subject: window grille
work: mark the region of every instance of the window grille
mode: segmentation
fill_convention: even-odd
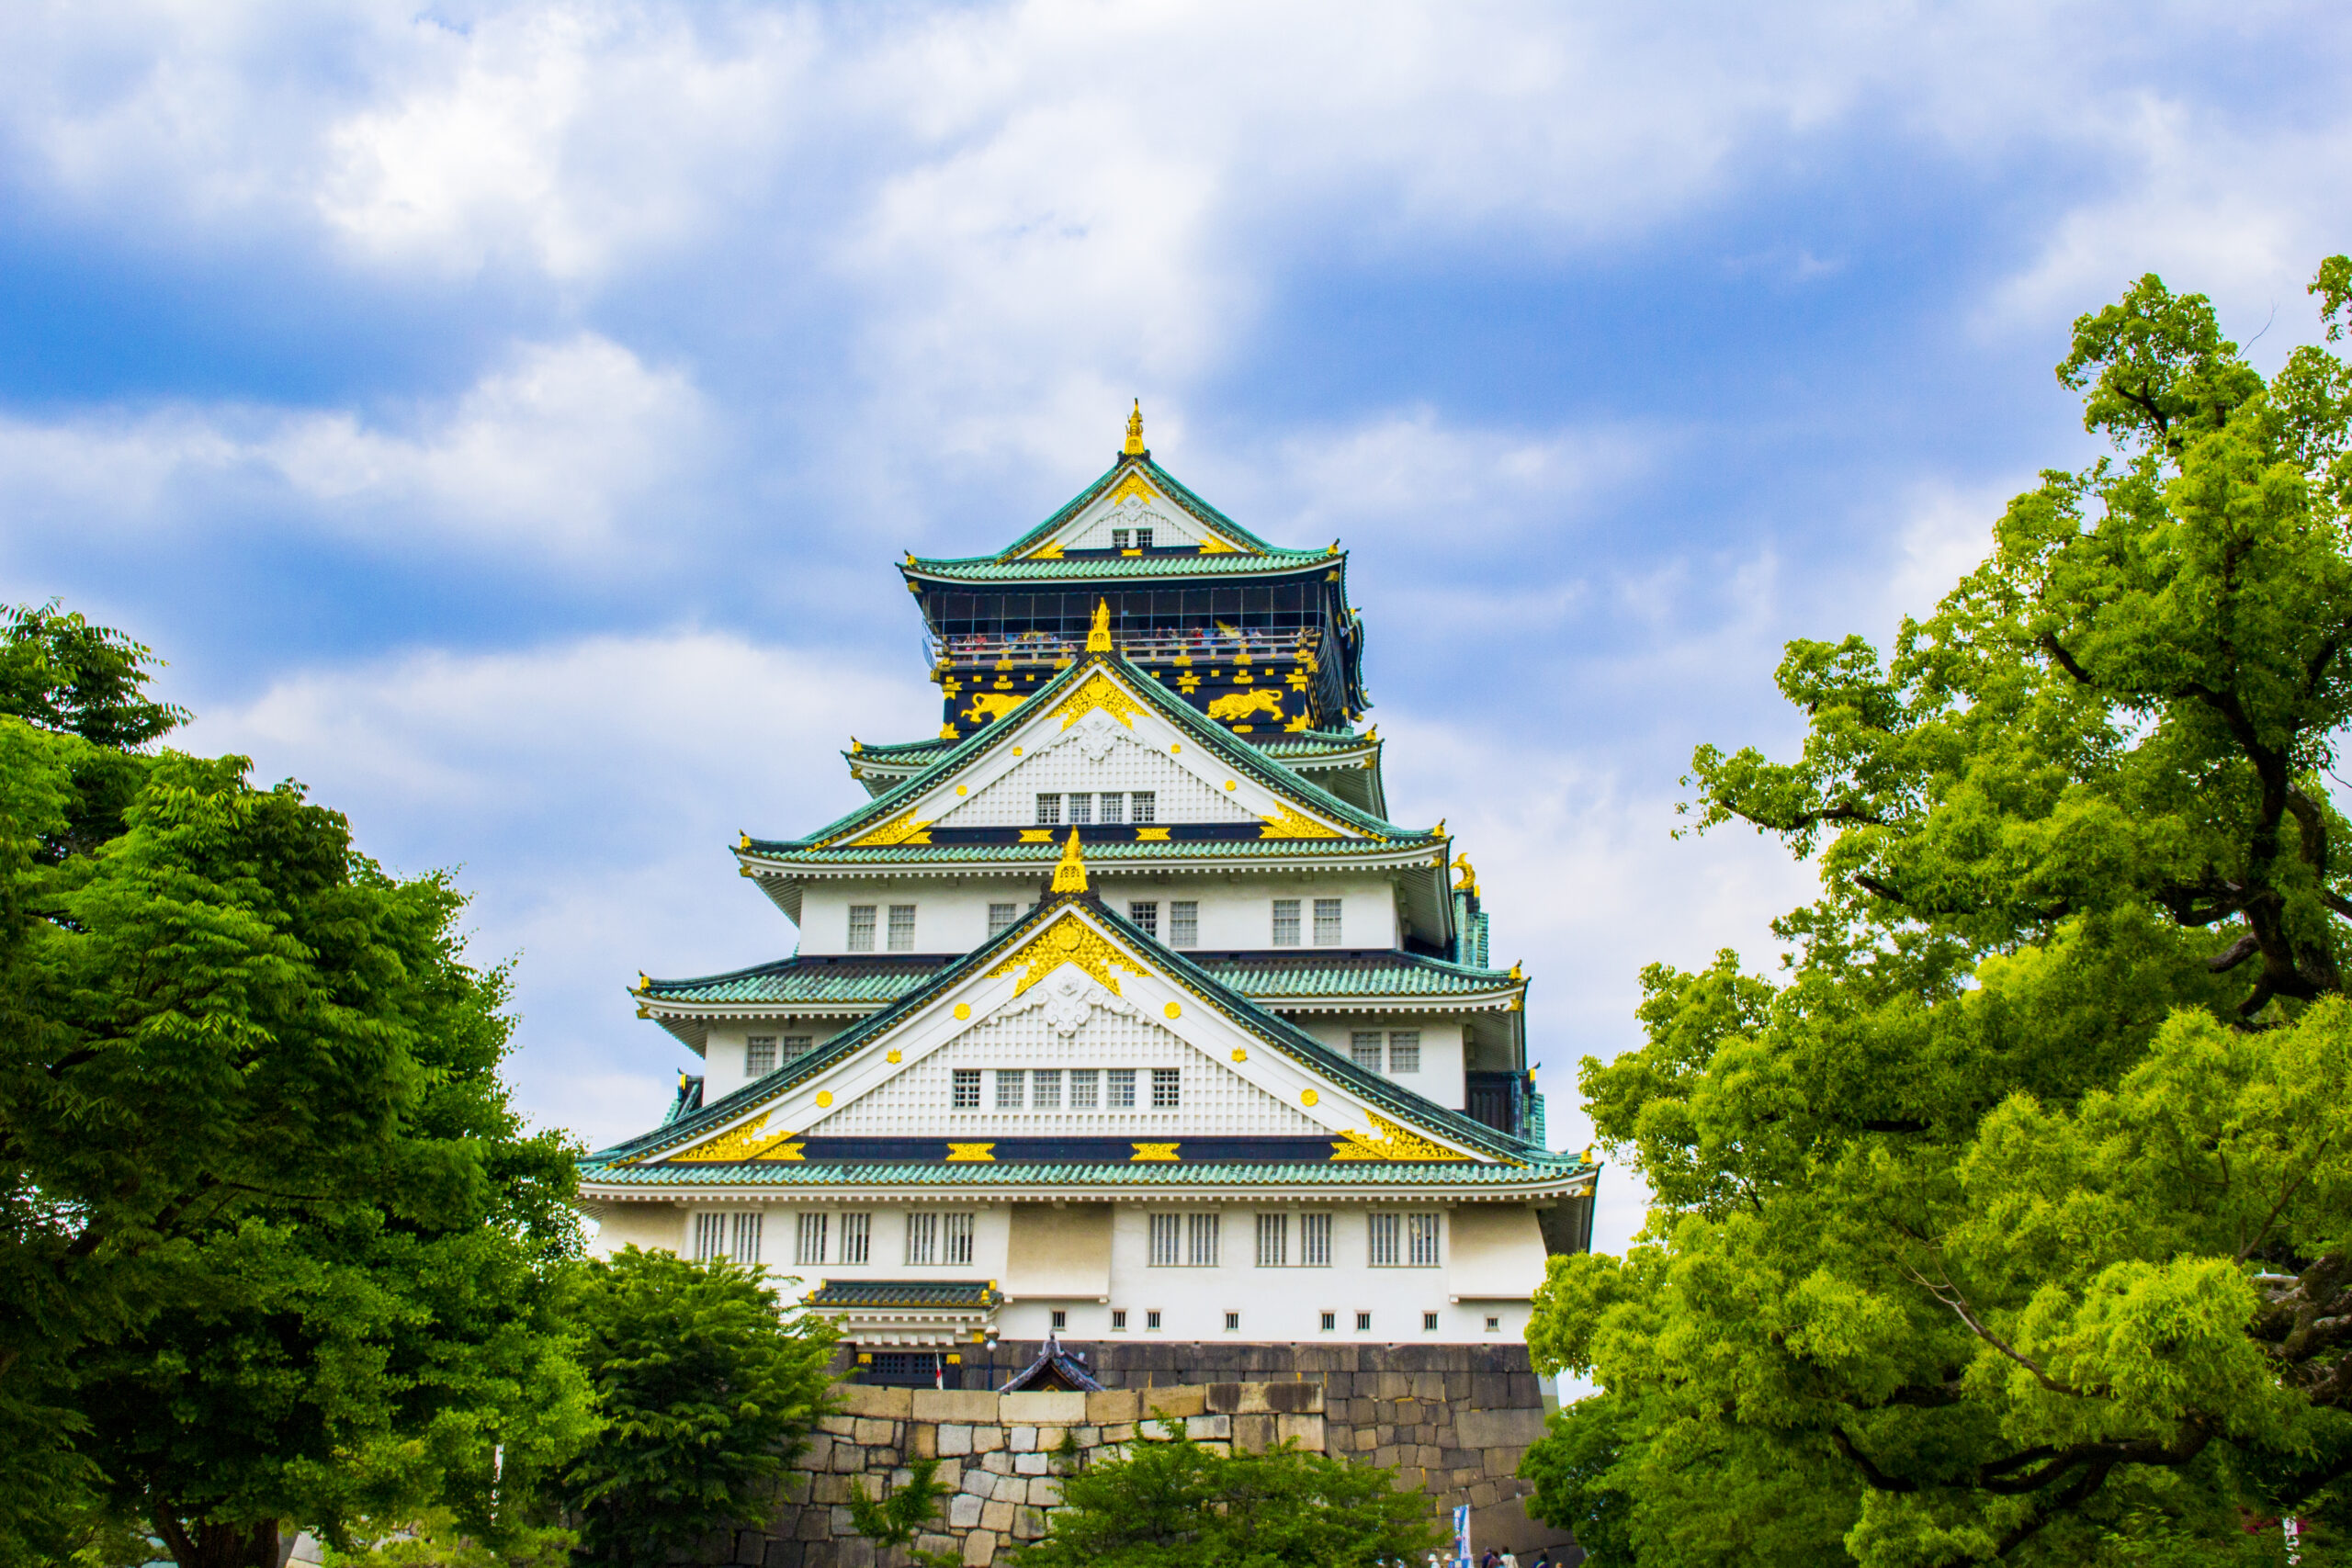
[[[1179,948],[1193,948],[1198,944],[1198,905],[1196,900],[1171,900],[1169,905],[1170,925],[1170,945]]]
[[[935,1263],[937,1253],[939,1214],[932,1213],[910,1213],[906,1216],[905,1263],[910,1266],[927,1266]]]
[[[1342,900],[1336,898],[1317,898],[1313,901],[1314,928],[1313,938],[1316,945],[1335,946],[1342,944]]]
[[[1112,548],[1124,550],[1129,547],[1130,530],[1124,528],[1112,529]]]
[[[1130,919],[1148,935],[1157,937],[1159,925],[1159,904],[1157,900],[1130,901],[1128,911]]]
[[[1104,792],[1099,795],[1098,820],[1104,824],[1118,824],[1124,819],[1123,805],[1125,797],[1121,793]]]
[[[1091,793],[1071,793],[1066,798],[1066,821],[1071,825],[1088,825],[1092,821],[1092,807],[1093,797]]]
[[[952,1069],[951,1109],[979,1109],[981,1096],[980,1069]]]
[[[842,1215],[840,1261],[842,1265],[865,1265],[870,1260],[871,1214],[867,1213],[846,1213]]]
[[[774,1070],[777,1063],[777,1039],[773,1036],[752,1036],[748,1038],[746,1051],[746,1073],[749,1077],[757,1077]]]
[[[1322,1331],[1328,1332],[1336,1331],[1337,1313],[1332,1311],[1325,1311],[1320,1314],[1320,1327]]]
[[[1141,549],[1148,549],[1153,547],[1154,528],[1136,528],[1135,532],[1135,547]]]
[[[996,1075],[995,1110],[1018,1110],[1023,1107],[1025,1072],[1021,1069],[998,1069]]]
[[[1066,1330],[1068,1326],[1066,1309],[1053,1309],[1051,1314],[1051,1327],[1057,1331]]]
[[[1069,1103],[1072,1110],[1092,1110],[1098,1108],[1100,1070],[1091,1068],[1069,1069]]]
[[[725,1247],[725,1225],[729,1216],[718,1213],[698,1213],[695,1218],[694,1258],[697,1261],[707,1262],[723,1255]]]
[[[1225,1314],[1225,1329],[1228,1332],[1235,1332],[1238,1330],[1240,1325],[1240,1314],[1233,1311],[1227,1311]]]
[[[1136,791],[1131,793],[1128,799],[1129,812],[1128,819],[1131,823],[1147,824],[1156,821],[1156,791]]]
[[[1019,916],[1018,905],[1011,902],[992,902],[989,905],[988,922],[988,933],[991,938],[1017,922]]]
[[[1423,1327],[1425,1332],[1436,1332],[1439,1327],[1439,1314],[1435,1312],[1424,1312],[1423,1316]]]
[[[1392,1074],[1417,1073],[1420,1066],[1420,1035],[1418,1030],[1391,1032],[1388,1038],[1389,1049],[1389,1070]]]
[[[1300,1215],[1300,1265],[1304,1267],[1329,1267],[1331,1262],[1331,1238],[1332,1214],[1310,1213]]]
[[[1148,1309],[1146,1315],[1146,1330],[1159,1330],[1161,1326],[1161,1312],[1158,1309]]]
[[[1354,1065],[1373,1072],[1380,1072],[1383,1067],[1383,1036],[1380,1031],[1355,1031],[1351,1034],[1350,1055]]]
[[[910,952],[914,950],[916,907],[910,904],[903,905],[894,904],[888,908],[888,949],[894,952]]]
[[[1152,1068],[1151,1073],[1151,1108],[1156,1109],[1175,1109],[1181,1106],[1181,1068]]]
[[[972,1264],[975,1224],[975,1214],[968,1213],[950,1213],[943,1215],[943,1262],[948,1266],[967,1267]]]
[[[1057,825],[1060,821],[1061,797],[1059,794],[1040,793],[1036,796],[1036,822],[1041,825]]]
[[[1170,1213],[1155,1213],[1148,1216],[1149,1267],[1161,1268],[1179,1266],[1181,1243],[1181,1215]]]
[[[1111,1328],[1114,1331],[1125,1331],[1127,1325],[1126,1320],[1127,1314],[1125,1309],[1114,1309],[1111,1314]]]
[[[1487,1315],[1485,1320],[1485,1332],[1493,1333],[1499,1332],[1501,1322],[1499,1315]]]
[[[741,1263],[757,1263],[761,1258],[763,1215],[757,1213],[733,1214],[730,1228],[729,1257]]]
[[[1272,943],[1275,946],[1292,946],[1300,944],[1300,899],[1290,898],[1272,900]]]
[[[1390,1268],[1401,1266],[1400,1241],[1403,1217],[1396,1213],[1374,1213],[1367,1216],[1369,1235],[1368,1265],[1376,1268]]]
[[[1105,1070],[1107,1094],[1107,1107],[1111,1109],[1132,1109],[1136,1102],[1136,1070],[1131,1068],[1114,1068]]]
[[[797,1223],[794,1262],[797,1265],[821,1265],[827,1262],[830,1215],[822,1212],[799,1213]]]
[[[786,1035],[780,1042],[782,1061],[788,1062],[809,1051],[813,1044],[813,1035]]]
[[[1440,1215],[1435,1213],[1419,1213],[1406,1215],[1407,1266],[1419,1268],[1434,1268],[1440,1264]]]
[[[871,905],[854,905],[849,908],[848,918],[847,948],[851,952],[873,952],[875,947],[876,906]]]
[[[1288,1215],[1280,1213],[1261,1213],[1256,1216],[1256,1266],[1261,1268],[1283,1268],[1288,1264]]]
[[[1063,1073],[1060,1069],[1041,1069],[1033,1070],[1031,1103],[1033,1108],[1040,1110],[1057,1110],[1060,1109]]]
[[[1215,1268],[1218,1264],[1219,1216],[1216,1213],[1199,1213],[1186,1215],[1186,1264],[1190,1267]]]
[[[1361,1311],[1356,1314],[1356,1328],[1358,1332],[1370,1332],[1372,1328],[1372,1314],[1367,1311]]]

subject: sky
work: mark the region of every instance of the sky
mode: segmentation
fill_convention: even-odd
[[[2317,332],[2304,288],[2321,256],[2352,247],[2352,10],[2323,4],[1600,5],[1538,3],[495,4],[18,0],[0,8],[0,601],[62,601],[156,648],[162,694],[199,716],[176,743],[302,781],[390,869],[459,877],[475,958],[517,965],[517,1102],[595,1146],[650,1126],[692,1055],[632,1011],[635,976],[707,974],[789,953],[793,928],[733,871],[734,836],[800,834],[862,799],[839,749],[933,734],[939,716],[896,558],[998,548],[1107,468],[1137,397],[1156,458],[1244,525],[1285,545],[1348,547],[1396,819],[1449,825],[1480,871],[1498,960],[1534,976],[1528,1027],[1558,1145],[1582,1145],[1577,1063],[1634,1046],[1638,971],[1732,949],[1769,965],[1770,918],[1810,896],[1811,872],[1753,834],[1670,837],[1694,745],[1792,747],[1802,729],[1770,682],[1787,638],[1890,634],[1974,563],[2007,496],[2097,450],[2052,372],[2072,322],[2147,271],[2202,293],[2266,367]],[[1595,1241],[1613,1250],[1642,1223],[1639,1179],[1610,1174]]]

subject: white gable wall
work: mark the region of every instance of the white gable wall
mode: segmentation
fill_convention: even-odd
[[[1154,547],[1195,546],[1218,536],[1194,520],[1182,508],[1154,492],[1148,498],[1135,491],[1141,487],[1124,481],[1113,492],[1126,491],[1115,502],[1106,495],[1057,531],[1053,541],[1064,549],[1109,549],[1114,547],[1114,529],[1151,528]]]
[[[754,1034],[775,1037],[779,1041],[778,1067],[791,1059],[781,1043],[786,1036],[810,1036],[813,1050],[857,1021],[853,1018],[786,1023],[781,1021],[714,1021],[709,1027],[705,1051],[704,1103],[708,1104],[749,1081],[747,1067],[748,1038]]]
[[[1036,795],[1040,793],[1153,791],[1157,824],[1253,821],[1259,818],[1233,796],[1182,766],[1161,747],[1144,744],[1105,716],[1107,729],[1082,720],[1067,732],[1068,739],[1026,754],[1009,774],[955,805],[937,823],[945,827],[1037,826]]]
[[[1125,915],[1133,900],[1148,898],[1160,902],[1161,941],[1169,937],[1167,903],[1180,897],[1199,903],[1199,951],[1244,951],[1272,947],[1272,899],[1298,897],[1302,902],[1302,951],[1313,950],[1313,898],[1341,898],[1342,948],[1395,949],[1399,940],[1392,882],[1385,875],[1329,874],[1123,873],[1098,865],[1092,868],[1092,884],[1107,906]],[[916,908],[913,953],[934,954],[968,952],[987,940],[989,904],[1009,901],[1023,915],[1038,902],[1051,868],[1041,863],[1035,875],[1023,877],[904,878],[811,883],[804,892],[799,952],[816,956],[848,953],[849,907],[872,903],[876,908],[876,952],[887,953],[888,905],[911,903]]]

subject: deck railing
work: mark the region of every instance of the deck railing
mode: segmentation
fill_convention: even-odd
[[[1281,630],[1239,629],[1230,633],[1207,627],[1113,634],[1114,644],[1124,656],[1137,662],[1167,662],[1184,656],[1197,662],[1212,660],[1232,660],[1246,651],[1252,661],[1304,660],[1320,653],[1322,629]],[[1006,634],[975,633],[924,637],[925,657],[933,666],[991,667],[1001,660],[1015,666],[1055,663],[1081,655],[1086,638],[1046,633]]]

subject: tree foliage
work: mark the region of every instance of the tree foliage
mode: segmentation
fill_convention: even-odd
[[[2076,326],[2059,374],[2116,452],[2080,473],[2052,471],[2006,510],[1989,557],[1883,658],[1860,638],[1791,644],[1777,679],[1807,724],[1795,761],[1702,747],[1694,761],[1697,827],[1747,823],[1820,860],[1823,896],[1777,923],[1792,953],[1780,980],[1746,974],[1729,953],[1701,972],[1645,972],[1642,1049],[1583,1073],[1602,1139],[1637,1160],[1656,1195],[1648,1227],[1625,1257],[1555,1260],[1530,1339],[1543,1365],[1589,1371],[1606,1392],[1566,1414],[1529,1461],[1553,1517],[1589,1519],[1643,1563],[1787,1562],[2136,1562],[2254,1551],[2245,1523],[2292,1510],[2334,1520],[2352,1462],[2352,1167],[2342,1106],[2352,1102],[2352,1005],[2342,997],[2352,873],[2330,772],[2352,705],[2352,371],[2323,347],[2300,347],[2267,381],[2222,333],[2207,301],[2148,277]],[[2334,258],[2312,285],[2331,325],[2352,296],[2352,265]]]
[[[571,1304],[604,1427],[563,1472],[556,1490],[579,1528],[588,1560],[617,1568],[650,1568],[709,1530],[748,1521],[765,1505],[767,1490],[824,1411],[835,1333],[828,1321],[804,1313],[785,1322],[779,1299],[757,1265],[747,1269],[722,1258],[706,1265],[630,1246],[609,1259],[587,1262],[577,1274]]]
[[[1182,1421],[1162,1417],[1165,1441],[1136,1440],[1125,1459],[1096,1463],[1065,1480],[1065,1506],[1053,1515],[1051,1534],[1016,1554],[1021,1568],[1371,1568],[1374,1563],[1417,1559],[1439,1542],[1422,1497],[1396,1489],[1394,1471],[1348,1462],[1286,1444],[1262,1453],[1224,1452],[1186,1438]]]

